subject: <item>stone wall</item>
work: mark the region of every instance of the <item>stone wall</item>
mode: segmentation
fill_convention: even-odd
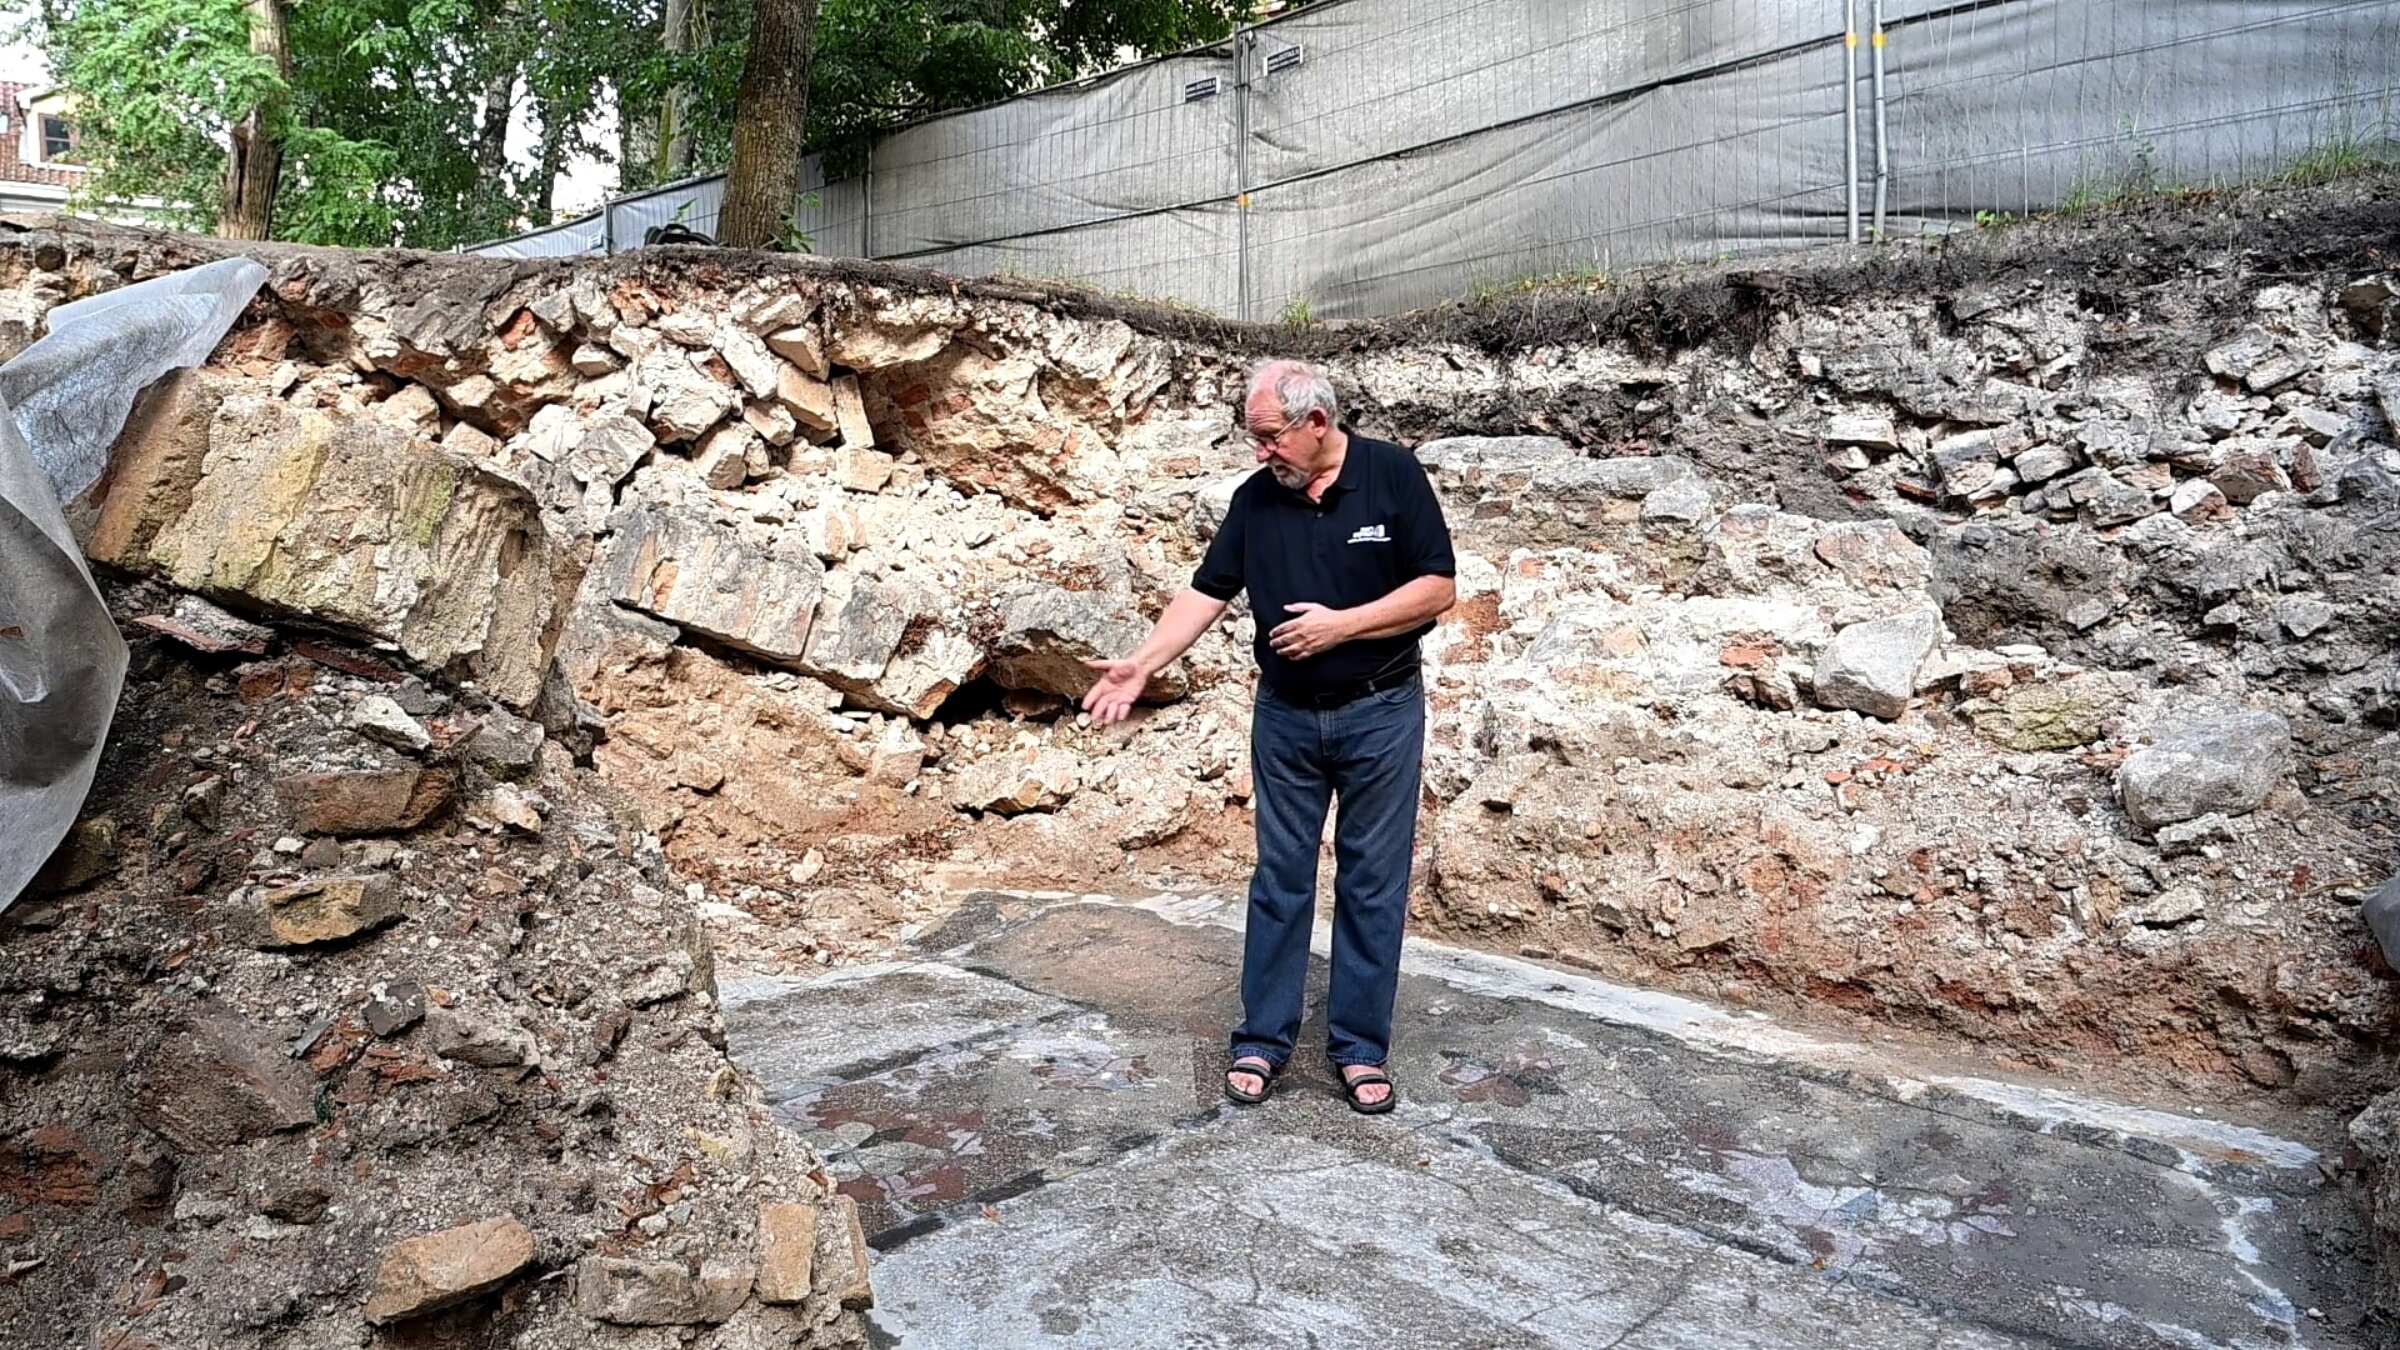
[[[2204,1097],[2236,1087],[2353,1108],[2380,1084],[2390,993],[2354,904],[2393,864],[2395,430],[2400,415],[2387,181],[2170,205],[1853,261],[1837,256],[1485,303],[1375,327],[1243,330],[1058,292],[797,259],[654,249],[602,262],[536,263],[264,249],[275,279],[214,362],[154,397],[85,514],[96,559],[260,615],[328,624],[591,744],[590,761],[761,963],[865,954],[975,879],[1113,887],[1238,881],[1246,861],[1247,616],[1204,639],[1130,726],[1101,731],[1066,715],[1086,658],[1122,652],[1184,579],[1248,461],[1229,418],[1246,363],[1270,349],[1325,359],[1367,430],[1418,442],[1461,541],[1461,602],[1428,646],[1434,717],[1417,917],[1426,929],[1624,978],[1936,1029],[2063,1073],[2133,1075]],[[0,237],[0,334],[28,335],[48,303],[212,255],[213,245],[71,226]]]

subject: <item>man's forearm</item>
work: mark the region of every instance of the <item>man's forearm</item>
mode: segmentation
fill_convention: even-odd
[[[1451,577],[1427,576],[1413,579],[1382,598],[1349,611],[1352,640],[1393,636],[1411,631],[1447,611],[1456,601],[1455,583]]]
[[[1146,639],[1126,658],[1140,665],[1145,672],[1154,673],[1173,661],[1191,647],[1224,612],[1229,604],[1187,587],[1172,600]]]

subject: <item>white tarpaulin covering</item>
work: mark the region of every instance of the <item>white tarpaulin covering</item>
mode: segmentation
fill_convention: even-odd
[[[88,792],[126,672],[127,652],[61,511],[102,476],[108,453],[141,390],[170,370],[203,362],[268,276],[265,267],[245,259],[230,259],[104,293],[51,310],[48,334],[0,369],[0,540],[0,909],[13,901],[71,827]]]

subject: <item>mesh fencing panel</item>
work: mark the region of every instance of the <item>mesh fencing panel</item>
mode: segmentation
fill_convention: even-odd
[[[1056,277],[1253,319],[1379,315],[1530,279],[1796,247],[1848,236],[1855,191],[1860,231],[1895,238],[2145,189],[2248,181],[2301,166],[2340,167],[2393,140],[2400,79],[2399,0],[1612,0],[1336,0],[1240,33],[1222,45],[899,129],[869,146],[862,175],[828,184],[812,158],[794,220],[818,253],[912,261],[951,272]],[[713,235],[722,179],[698,179],[610,204],[606,214],[477,250],[518,257],[638,247],[645,229],[672,219]]]

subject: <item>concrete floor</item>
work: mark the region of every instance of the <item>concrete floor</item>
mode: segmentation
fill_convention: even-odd
[[[1384,1118],[1351,1114],[1333,1087],[1313,1021],[1272,1102],[1245,1110],[1220,1097],[1225,1029],[1238,1015],[1239,910],[1207,900],[1130,904],[984,893],[917,945],[925,959],[806,980],[727,980],[732,1050],[767,1082],[777,1117],[821,1149],[878,1247],[876,1329],[888,1344],[919,1350],[1021,1346],[1159,1347],[2328,1346],[2359,1343],[2311,1313],[2316,1264],[2296,1219],[2325,1197],[2313,1152],[2238,1127],[1974,1079],[1909,1079],[1843,1063],[1857,1048],[1813,1042],[1764,1020],[1509,960],[1412,942],[1396,1018],[1394,1070],[1403,1103]]]

